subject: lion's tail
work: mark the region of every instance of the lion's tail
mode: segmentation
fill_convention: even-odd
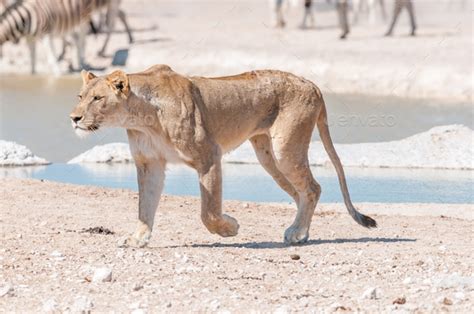
[[[340,187],[343,195],[344,202],[349,213],[353,218],[356,222],[365,227],[369,228],[373,228],[377,227],[376,221],[368,216],[359,213],[352,203],[350,197],[343,168],[339,158],[333,144],[330,134],[328,126],[327,115],[326,109],[324,103],[323,103],[321,111],[318,117],[317,124],[321,140],[328,155],[330,159],[336,170],[339,182]]]

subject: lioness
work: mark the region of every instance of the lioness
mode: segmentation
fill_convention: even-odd
[[[284,232],[284,241],[290,244],[303,243],[308,239],[311,220],[321,192],[320,186],[311,174],[307,153],[315,123],[325,148],[336,169],[345,204],[350,215],[361,225],[367,227],[377,227],[373,219],[358,212],[351,202],[343,169],[330,137],[325,106],[320,90],[310,81],[285,72],[271,70],[253,71],[234,76],[210,78],[182,76],[165,65],[156,65],[143,72],[132,74],[116,71],[106,76],[98,77],[89,72],[82,71],[83,86],[79,96],[80,101],[70,116],[74,128],[79,135],[90,133],[105,126],[126,128],[132,153],[137,167],[139,192],[139,224],[135,233],[123,241],[123,245],[144,247],[150,239],[155,214],[163,187],[167,163],[183,163],[195,169],[199,177],[202,202],[201,219],[209,231],[224,237],[236,236],[239,226],[235,219],[222,213],[222,186],[221,159],[224,154],[234,149],[249,138],[261,164],[275,180],[296,202],[298,209],[294,223]]]

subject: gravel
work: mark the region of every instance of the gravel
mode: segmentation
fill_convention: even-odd
[[[136,225],[137,209],[136,191],[14,179],[0,179],[0,239],[0,312],[174,312],[312,312],[349,311],[372,312],[444,312],[469,312],[474,306],[472,220],[437,216],[404,216],[396,213],[402,209],[414,215],[420,207],[436,212],[440,208],[452,208],[472,213],[474,205],[414,204],[357,204],[361,211],[378,210],[383,214],[373,215],[381,227],[370,231],[359,226],[344,212],[342,204],[319,204],[313,220],[308,244],[295,247],[285,246],[282,242],[284,229],[294,220],[295,208],[289,205],[248,203],[249,207],[243,211],[241,202],[224,201],[224,211],[239,220],[241,227],[240,234],[233,238],[221,238],[208,232],[200,221],[199,198],[163,196],[157,214],[152,238],[148,247],[142,249],[118,248],[116,242],[133,231]],[[85,229],[101,226],[115,232],[108,235],[80,232]],[[300,260],[291,260],[291,254],[301,256]],[[407,303],[394,302],[398,298],[405,298]]]

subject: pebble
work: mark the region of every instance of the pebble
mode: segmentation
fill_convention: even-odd
[[[436,287],[444,289],[457,287],[460,288],[474,288],[474,277],[472,276],[462,276],[456,273],[451,273],[453,274],[445,275],[443,276],[435,279],[434,282]]]
[[[411,277],[407,277],[403,280],[403,284],[407,285],[411,285],[409,284],[413,283],[413,279]]]
[[[92,279],[93,282],[110,282],[112,279],[112,271],[110,268],[104,267],[99,268],[95,269]]]
[[[139,291],[139,290],[143,289],[143,284],[142,282],[138,282],[136,283],[135,283],[133,287],[133,291]]]
[[[400,297],[398,298],[397,298],[391,303],[396,304],[397,304],[401,305],[406,303],[406,298],[404,297]]]
[[[53,251],[52,253],[51,251],[51,255],[50,253],[51,257],[52,257],[60,259],[60,258],[64,257],[63,253],[62,253],[58,251]]]
[[[379,299],[382,295],[381,290],[377,288],[373,287],[370,288],[369,288],[362,294],[362,298],[365,299],[373,299],[371,300]]]
[[[329,308],[329,312],[346,311],[349,309],[347,308],[340,303],[336,302],[332,304],[331,304]]]
[[[90,311],[93,307],[93,303],[91,299],[85,296],[78,296],[72,306],[72,312],[80,312],[78,313],[90,312]]]
[[[43,302],[42,306],[42,310],[45,312],[53,312],[57,310],[58,309],[58,305],[55,299],[49,299],[44,302]]]
[[[300,255],[296,254],[291,254],[290,257],[292,260],[300,260]]]
[[[290,312],[289,308],[287,307],[288,306],[283,305],[279,306],[279,307],[275,309],[274,314],[285,314]]]
[[[210,307],[211,311],[215,311],[220,308],[220,302],[217,300],[212,300],[210,303]]]
[[[460,301],[461,301],[465,299],[465,294],[463,292],[459,291],[460,292],[456,292],[454,296],[455,298],[456,299]]]
[[[140,307],[140,302],[134,302],[130,304],[129,304],[128,308],[133,310],[135,309],[139,309]]]
[[[3,297],[8,295],[12,295],[14,290],[12,286],[8,283],[0,287],[0,297]]]
[[[451,299],[445,297],[442,301],[443,304],[446,305],[451,305],[453,304],[452,300],[449,300]]]

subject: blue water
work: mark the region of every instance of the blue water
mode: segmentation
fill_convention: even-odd
[[[473,203],[474,187],[474,171],[427,170],[389,169],[372,169],[346,168],[349,187],[353,201],[358,202],[422,203]],[[124,188],[137,190],[135,165],[129,164],[123,165],[95,164],[83,165],[53,164],[43,167],[5,168],[0,170],[0,177],[25,177],[85,185],[93,185],[116,188]],[[258,165],[224,164],[223,193],[225,199],[234,200],[269,202],[292,202],[287,194],[282,191],[268,174]],[[185,167],[173,167],[168,169],[165,184],[165,193],[177,195],[199,195],[199,188],[197,176],[193,170]],[[312,171],[316,179],[322,186],[321,202],[342,202],[341,194],[335,173],[332,169],[320,167],[313,167]]]

